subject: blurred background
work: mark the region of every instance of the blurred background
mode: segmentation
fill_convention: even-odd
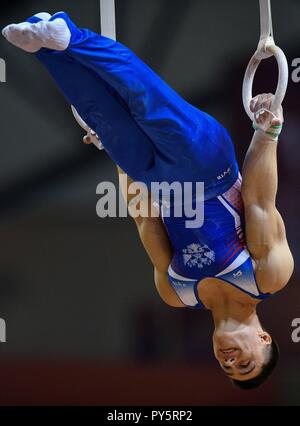
[[[281,363],[269,383],[255,391],[243,392],[233,388],[214,360],[210,337],[214,329],[209,312],[173,309],[163,304],[155,290],[152,267],[138,238],[134,223],[129,219],[99,219],[96,215],[96,186],[101,180],[117,182],[115,167],[106,154],[81,143],[83,133],[72,117],[70,109],[47,73],[33,57],[10,45],[0,37],[0,55],[7,64],[7,83],[0,83],[1,133],[0,199],[0,316],[7,322],[7,343],[0,344],[0,405],[70,404],[131,405],[300,405],[300,344],[291,342],[292,320],[300,317],[299,260],[300,252],[299,199],[298,190],[300,175],[300,137],[299,106],[300,85],[291,80],[284,107],[286,124],[279,146],[279,185],[278,206],[284,218],[296,266],[290,285],[282,292],[259,306],[263,324],[277,339],[281,348]],[[136,53],[188,101],[216,117],[232,134],[240,166],[252,135],[251,125],[242,107],[241,86],[247,64],[257,45],[259,34],[259,1],[217,0],[116,0],[118,39]],[[78,25],[100,32],[99,0],[5,0],[1,2],[0,28],[12,22],[19,22],[39,11],[67,11]],[[300,2],[296,0],[273,0],[273,17],[276,40],[286,53],[290,67],[294,58],[300,57],[299,35]],[[261,65],[255,84],[255,93],[274,91],[277,80],[277,64],[271,59]]]

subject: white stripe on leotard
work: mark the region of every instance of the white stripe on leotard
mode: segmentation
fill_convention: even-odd
[[[228,267],[215,276],[216,278],[222,275],[229,273],[234,270],[236,269],[244,263],[250,256],[249,252],[246,250],[245,250],[240,253],[240,254]]]
[[[240,216],[230,205],[222,196],[217,196],[218,199],[223,205],[231,214],[234,218],[235,224],[235,228],[239,228],[241,225],[241,220]]]
[[[178,274],[174,271],[173,270],[171,266],[171,264],[168,269],[168,273],[172,278],[183,281],[195,282],[197,280],[189,279]]]
[[[215,278],[223,279],[222,278],[223,276],[237,269],[248,260],[250,256],[249,252],[245,249],[235,260],[235,261],[224,270],[215,276]],[[258,296],[260,294],[257,286],[255,278],[250,280],[246,280],[242,278],[238,280],[238,283],[234,284],[232,281],[232,284],[245,291],[253,295]]]

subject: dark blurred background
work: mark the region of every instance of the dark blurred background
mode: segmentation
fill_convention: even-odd
[[[81,143],[83,133],[72,117],[70,109],[46,72],[33,57],[11,46],[0,37],[0,55],[7,63],[7,82],[0,84],[1,114],[0,221],[0,316],[7,322],[7,343],[0,344],[0,404],[112,404],[281,405],[300,405],[300,345],[291,341],[291,321],[300,316],[299,262],[300,240],[299,214],[300,144],[299,102],[300,85],[291,81],[285,103],[286,124],[279,146],[279,171],[280,179],[278,206],[284,217],[296,267],[290,285],[281,293],[259,306],[263,324],[279,341],[282,354],[280,364],[270,382],[260,389],[248,393],[233,389],[214,361],[210,337],[214,328],[209,313],[173,309],[163,304],[155,290],[152,267],[139,241],[134,224],[128,219],[99,219],[96,215],[96,186],[101,180],[117,182],[115,167],[106,154]],[[245,68],[257,45],[259,34],[259,1],[219,0],[116,0],[118,39],[136,53],[186,99],[214,116],[229,129],[234,141],[240,165],[252,135],[251,125],[242,107],[241,88]],[[67,11],[78,25],[100,32],[99,0],[22,0],[1,1],[1,28],[12,22],[19,22],[39,11]],[[294,58],[300,57],[300,2],[296,0],[273,0],[273,16],[276,42],[286,51],[290,67]],[[255,93],[274,91],[277,79],[276,63],[271,59],[263,63],[256,79]]]

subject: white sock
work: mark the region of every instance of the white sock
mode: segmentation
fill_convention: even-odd
[[[49,21],[51,17],[51,15],[49,13],[45,12],[40,12],[42,13],[38,13],[33,16],[35,16],[43,20],[44,21]]]
[[[2,32],[3,36],[11,43],[27,52],[34,53],[44,47],[50,49],[60,51],[66,50],[70,42],[71,34],[66,22],[63,19],[59,18],[51,22],[43,21],[33,24],[26,22],[18,24],[12,24],[4,28]]]

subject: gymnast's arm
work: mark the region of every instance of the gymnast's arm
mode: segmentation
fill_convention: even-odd
[[[129,213],[134,219],[142,242],[147,253],[155,269],[155,278],[156,286],[160,286],[156,282],[163,282],[167,288],[166,279],[168,282],[167,272],[172,256],[172,251],[170,242],[165,228],[160,217],[152,203],[151,195],[146,190],[144,193],[136,194],[129,194],[129,188],[133,181],[121,168],[117,167],[120,187],[122,194],[127,203]],[[138,217],[133,217],[133,211],[138,208],[138,207],[143,214]],[[92,143],[90,136],[86,135],[83,139],[83,142],[88,145]],[[163,300],[164,298],[159,289],[158,290]],[[164,293],[168,293],[168,289],[163,292]]]
[[[167,272],[172,256],[172,251],[170,242],[166,230],[162,221],[152,202],[151,197],[148,191],[138,194],[129,194],[129,186],[133,183],[132,179],[128,176],[117,166],[121,191],[127,203],[130,215],[134,218],[141,240],[148,255],[155,269],[155,277],[162,281],[165,276],[167,280]],[[92,142],[90,136],[86,135],[82,141],[89,146]],[[133,211],[139,208],[144,216],[133,217]]]
[[[248,248],[256,264],[256,278],[261,291],[265,293],[274,293],[286,286],[292,274],[294,266],[293,258],[287,240],[284,222],[276,207],[276,197],[278,185],[277,160],[277,141],[273,141],[261,131],[256,131],[246,156],[243,168],[242,196],[245,209],[246,239]],[[260,95],[252,101],[251,108],[254,113],[263,107],[269,110],[273,99],[272,95]],[[278,125],[283,122],[282,108],[276,115],[280,120],[274,120],[273,125]],[[259,119],[263,123],[267,113]]]
[[[169,282],[167,274],[168,268],[172,258],[172,249],[166,229],[153,204],[151,194],[147,192],[139,194],[138,198],[134,195],[128,193],[128,188],[133,181],[119,168],[118,169],[121,190],[124,197],[127,201],[129,213],[132,215],[134,209],[139,207],[145,217],[138,217],[134,218],[140,238],[147,253],[154,267],[154,275],[156,288],[160,296],[165,303],[173,307],[185,307],[178,297],[175,291]]]

